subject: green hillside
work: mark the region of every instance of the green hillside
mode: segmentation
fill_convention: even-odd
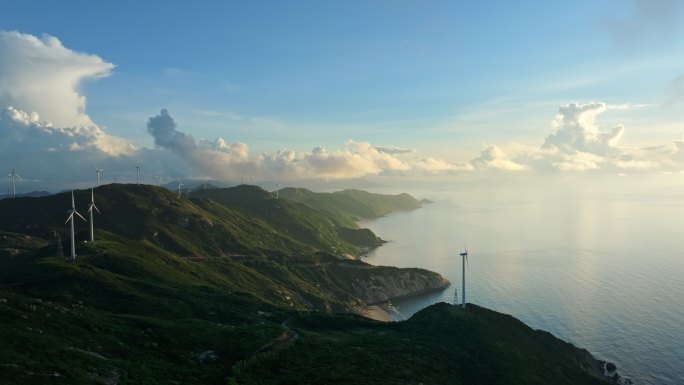
[[[230,379],[233,384],[449,384],[489,385],[532,384],[603,384],[598,363],[589,353],[554,337],[548,333],[531,329],[515,318],[471,304],[465,309],[443,303],[424,309],[405,322],[382,324],[350,316],[337,316],[314,314],[303,314],[296,317],[287,325],[301,336],[285,348],[245,360],[234,367]]]
[[[192,192],[190,196],[193,200],[208,199],[221,205],[227,209],[240,214],[249,219],[258,220],[278,233],[313,246],[318,249],[334,253],[347,253],[356,254],[362,249],[372,248],[381,245],[382,241],[371,232],[365,229],[359,229],[355,222],[348,219],[348,215],[338,215],[312,207],[310,205],[283,199],[275,199],[271,194],[256,186],[242,185],[233,188],[219,189],[203,189]],[[329,204],[334,205],[334,201]]]
[[[191,199],[178,198],[173,192],[160,187],[110,184],[95,189],[97,207],[106,215],[96,215],[96,227],[127,238],[139,240],[146,239],[169,251],[185,256],[220,255],[248,253],[307,253],[323,251],[335,254],[357,254],[361,250],[378,246],[383,242],[370,231],[358,228],[355,223],[339,219],[330,214],[299,203],[275,199],[267,192],[255,186],[240,186],[232,188],[201,190],[192,193]],[[0,209],[5,214],[0,217],[0,229],[38,236],[47,239],[53,238],[52,231],[57,230],[65,237],[67,228],[63,225],[70,202],[70,193],[63,193],[41,198],[20,198],[0,201]],[[90,198],[90,190],[75,191],[77,210],[85,215]],[[80,239],[87,240],[87,224],[79,220],[76,224]]]
[[[360,190],[351,189],[328,193],[319,193],[301,188],[285,188],[278,191],[278,197],[292,201],[302,203],[317,210],[329,212],[340,218],[345,218],[350,221],[357,221],[361,219],[374,219],[396,211],[407,211],[416,209],[421,207],[421,202],[417,200],[408,194],[389,195],[375,194]]]
[[[447,377],[457,374],[473,380],[461,383],[481,383],[493,377],[482,369],[491,365],[494,374],[513,383],[541,383],[561,373],[559,383],[594,383],[585,373],[584,362],[593,362],[586,354],[544,333],[531,331],[514,319],[471,306],[466,312],[444,305],[425,310],[407,322],[385,324],[351,315],[369,304],[446,287],[449,283],[436,273],[423,270],[372,266],[344,255],[369,247],[365,240],[343,235],[361,232],[350,220],[349,208],[330,205],[348,217],[342,219],[303,202],[274,198],[271,194],[253,186],[200,190],[183,199],[163,188],[115,184],[95,188],[96,203],[102,213],[95,216],[96,243],[87,242],[89,224],[77,220],[77,259],[69,260],[69,227],[64,224],[71,201],[70,192],[39,198],[19,198],[0,201],[0,375],[0,384],[108,384],[427,383],[442,384]],[[76,208],[85,215],[91,191],[75,191]],[[462,357],[481,361],[479,366],[454,363]],[[545,359],[540,346],[551,346]],[[462,346],[451,353],[444,348]]]

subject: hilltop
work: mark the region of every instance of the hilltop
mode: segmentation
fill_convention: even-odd
[[[385,215],[389,210],[408,209],[406,196],[380,196],[359,192],[326,195],[306,192],[312,199],[280,197],[254,186],[193,191],[189,199],[159,187],[111,184],[94,189],[96,203],[102,213],[95,216],[96,243],[88,243],[88,223],[77,221],[77,259],[68,260],[68,230],[64,223],[71,200],[70,192],[37,198],[26,197],[0,201],[0,343],[0,384],[66,384],[193,383],[201,384],[248,383],[341,383],[441,383],[458,374],[469,383],[485,383],[496,376],[503,383],[545,383],[548,378],[561,379],[553,383],[593,383],[593,359],[587,354],[544,333],[532,331],[516,320],[473,306],[464,311],[444,304],[427,309],[405,322],[384,324],[357,316],[370,304],[447,287],[446,279],[427,270],[372,266],[349,256],[382,243],[377,236],[353,223],[361,215]],[[85,214],[91,191],[75,191],[76,208]],[[479,365],[453,364],[459,359],[466,359]],[[445,346],[461,348],[445,353]]]
[[[278,191],[278,195],[282,198],[305,204],[315,209],[330,212],[340,218],[344,218],[350,221],[357,221],[363,219],[374,219],[388,214],[392,212],[413,210],[421,207],[422,203],[408,194],[389,195],[375,194],[360,190],[350,189],[328,193],[318,193],[304,188],[285,188]]]
[[[301,314],[287,325],[301,336],[295,343],[284,349],[253,357],[237,364],[229,380],[234,384],[329,384],[333,378],[335,384],[467,384],[471,385],[522,384],[605,384],[599,364],[588,352],[556,338],[546,332],[534,330],[513,317],[471,304],[465,309],[444,303],[438,303],[422,310],[405,322],[381,324],[351,316],[335,316],[320,314]]]

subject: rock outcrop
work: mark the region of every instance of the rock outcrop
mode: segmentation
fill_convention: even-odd
[[[365,278],[357,277],[351,281],[351,287],[354,294],[368,305],[383,303],[395,299],[413,296],[430,292],[443,290],[449,286],[450,282],[442,276],[436,273],[420,269],[401,270],[397,269],[388,269],[383,271],[377,272]]]

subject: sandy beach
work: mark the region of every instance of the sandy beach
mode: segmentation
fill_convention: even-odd
[[[359,309],[359,314],[367,318],[373,319],[379,321],[387,322],[391,321],[391,317],[387,310],[385,309],[383,305],[370,305]]]

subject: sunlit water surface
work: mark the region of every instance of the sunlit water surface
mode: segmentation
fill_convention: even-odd
[[[438,301],[453,302],[455,286],[461,291],[461,261],[458,255],[466,245],[470,254],[467,272],[467,301],[513,315],[532,327],[549,331],[561,338],[587,349],[598,358],[615,362],[619,372],[642,384],[684,384],[684,192],[662,191],[647,193],[600,193],[588,188],[570,190],[559,188],[461,188],[411,192],[417,198],[429,198],[436,202],[414,211],[397,213],[361,224],[390,242],[370,253],[366,261],[372,264],[427,268],[445,275],[453,284],[447,291],[394,303],[398,311],[397,318],[408,317],[422,308]]]

